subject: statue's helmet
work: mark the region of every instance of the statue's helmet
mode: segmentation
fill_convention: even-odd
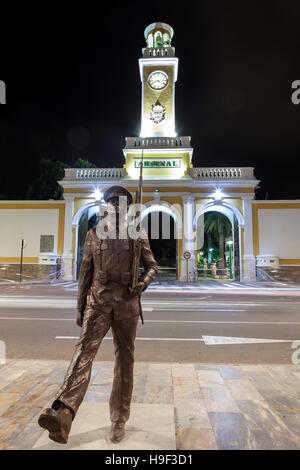
[[[133,200],[131,193],[125,188],[121,186],[112,186],[105,191],[103,197],[105,202],[107,203],[110,199],[115,197],[126,196],[129,205],[132,204],[132,200]]]

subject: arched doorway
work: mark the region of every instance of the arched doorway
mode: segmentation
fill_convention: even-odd
[[[220,204],[212,203],[208,203],[197,211],[194,221],[197,229],[197,270],[199,279],[211,278],[217,280],[241,280],[241,229],[243,226],[243,218],[240,212],[235,207],[225,203]]]
[[[162,280],[177,279],[177,240],[175,237],[175,222],[172,216],[161,211],[158,211],[150,213],[143,218],[142,227],[147,231],[151,249],[159,266],[159,278]]]
[[[235,257],[238,252],[238,239],[235,238],[234,229],[236,217],[233,214],[233,220],[230,220],[226,215],[216,211],[207,211],[202,217],[198,219],[198,231],[200,223],[203,227],[199,228],[203,230],[203,244],[200,243],[197,247],[197,262],[198,278],[230,279],[231,280],[238,278],[239,270],[239,257]]]
[[[78,220],[79,218],[77,233],[77,240],[75,258],[75,278],[78,279],[80,267],[82,262],[83,252],[86,235],[89,229],[97,225],[98,221],[99,206],[92,205],[84,208],[79,215]]]
[[[167,206],[160,205],[156,205],[154,206],[150,206],[142,213],[142,226],[147,232],[151,249],[159,266],[159,280],[174,280],[178,278],[178,242],[176,218]]]

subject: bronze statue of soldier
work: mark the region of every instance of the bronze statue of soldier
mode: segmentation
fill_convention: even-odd
[[[114,222],[116,238],[100,235],[96,227],[89,230],[85,241],[82,265],[80,269],[78,289],[78,307],[77,324],[82,328],[81,335],[62,385],[56,393],[52,405],[41,413],[38,422],[41,427],[49,431],[49,438],[60,443],[67,443],[72,422],[85,395],[90,379],[93,360],[103,339],[110,328],[112,329],[115,357],[114,378],[109,402],[111,425],[109,437],[112,442],[119,442],[125,437],[125,424],[129,418],[133,384],[134,344],[139,316],[142,315],[140,299],[141,294],[156,277],[158,268],[145,233],[134,240],[128,234],[128,223],[125,229],[126,237],[124,237],[124,221],[119,221],[120,196],[127,197],[127,211],[132,201],[132,195],[122,186],[113,186],[104,193],[104,199],[108,204],[108,226],[110,222],[110,211],[115,210]],[[144,271],[136,283],[132,286],[134,258],[137,244]]]

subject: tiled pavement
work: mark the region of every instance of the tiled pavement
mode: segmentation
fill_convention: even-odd
[[[114,448],[125,449],[145,448],[157,449],[300,449],[300,368],[296,365],[214,365],[167,363],[136,363],[132,411],[126,439]],[[66,361],[25,361],[17,360],[0,366],[0,449],[67,448],[111,448],[105,441],[103,431],[109,426],[108,403],[113,374],[113,362],[94,362],[91,384],[73,425],[72,445],[57,445],[48,440],[47,435],[36,423],[40,412],[50,401],[62,381],[68,365]]]

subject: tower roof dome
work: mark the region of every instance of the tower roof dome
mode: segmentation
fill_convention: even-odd
[[[165,32],[169,33],[170,37],[171,40],[174,34],[174,31],[172,27],[166,23],[162,22],[154,22],[146,27],[144,31],[145,38],[147,39],[149,34],[158,31]]]

